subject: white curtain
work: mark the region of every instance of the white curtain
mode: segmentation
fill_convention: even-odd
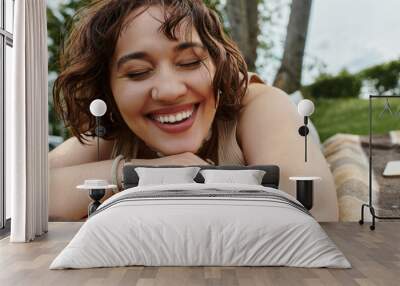
[[[6,187],[11,189],[11,229],[10,242],[28,242],[48,231],[48,165],[47,161],[48,147],[48,85],[47,81],[48,67],[47,40],[46,0],[19,0],[15,2],[14,33],[14,43],[13,54],[15,63],[13,73],[13,92],[11,97],[6,99],[6,180]]]

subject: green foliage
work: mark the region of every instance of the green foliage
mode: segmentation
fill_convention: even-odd
[[[399,93],[400,85],[400,60],[394,61],[371,67],[364,70],[359,73],[359,76],[366,80],[370,81],[373,85],[377,94],[381,95],[382,94],[390,92],[395,93]]]
[[[71,25],[73,16],[79,8],[87,4],[89,0],[70,0],[60,4],[55,12],[47,6],[47,18],[48,40],[48,47],[49,59],[48,66],[49,74],[58,74],[60,69],[59,62],[59,58],[60,50]],[[49,79],[49,92],[48,109],[49,131],[49,135],[61,136],[65,139],[70,137],[68,130],[64,126],[63,122],[58,119],[54,107],[52,93],[53,81]]]
[[[335,76],[324,74],[320,75],[314,83],[308,86],[303,87],[302,91],[305,96],[313,98],[333,98],[358,97],[361,89],[362,83],[361,79],[357,76],[351,75],[344,69],[339,75]]]
[[[359,96],[363,83],[367,83],[373,86],[373,90],[369,93],[374,94],[400,94],[400,60],[398,60],[374,66],[363,70],[355,74],[351,74],[344,70],[336,76],[324,74],[320,75],[313,84],[303,87],[302,90],[303,94],[307,97],[314,98],[336,98],[353,97],[355,98]]]
[[[344,133],[362,135],[368,135],[369,129],[369,101],[364,99],[350,98],[343,98],[335,99],[321,98],[314,101],[315,105],[315,112],[310,118],[316,127],[320,136],[321,142],[323,142],[328,138],[338,133]],[[372,104],[373,124],[373,134],[385,134],[392,130],[399,130],[400,103],[400,99],[390,99],[390,103],[393,115],[387,112],[380,116],[385,104],[385,99],[374,99]]]
[[[49,67],[49,72],[59,72],[59,54],[64,40],[66,36],[69,31],[72,21],[74,15],[78,9],[82,7],[87,4],[91,0],[71,0],[59,5],[57,11],[54,11],[47,6],[47,21],[48,37]]]
[[[220,0],[204,0],[204,3],[210,8],[218,12],[219,14],[219,9],[218,9],[220,6],[221,5]]]

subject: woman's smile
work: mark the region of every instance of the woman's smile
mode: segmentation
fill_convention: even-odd
[[[147,117],[151,122],[163,131],[170,133],[176,133],[183,132],[191,128],[196,118],[197,110],[200,104],[201,103],[191,103],[189,104],[159,109],[155,111],[148,114]]]

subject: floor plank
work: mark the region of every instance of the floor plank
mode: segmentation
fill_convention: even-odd
[[[318,269],[279,267],[145,267],[141,266],[76,270],[62,270],[52,271],[47,268],[59,252],[65,247],[81,226],[83,222],[50,222],[49,227],[49,232],[31,243],[9,243],[9,238],[0,239],[0,286],[14,285],[111,285],[162,286],[178,286],[182,285],[209,286],[221,285],[238,286],[291,285],[317,286],[321,285],[372,286],[400,286],[400,222],[379,222],[375,231],[370,231],[367,225],[360,226],[356,223],[321,223],[322,226],[329,236],[343,252],[352,264],[353,269]]]

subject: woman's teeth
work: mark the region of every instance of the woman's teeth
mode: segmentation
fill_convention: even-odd
[[[153,115],[152,118],[162,123],[173,123],[185,120],[190,117],[193,113],[194,109],[189,110],[173,114],[165,115]]]

